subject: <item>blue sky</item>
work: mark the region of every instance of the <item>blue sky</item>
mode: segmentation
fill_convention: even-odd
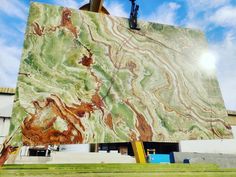
[[[217,58],[216,66],[217,70],[217,75],[225,103],[227,109],[236,110],[236,0],[136,0],[140,7],[139,18],[141,19],[155,22],[199,29],[205,32],[211,50]],[[0,87],[15,87],[16,83],[24,38],[24,34],[29,8],[30,0],[1,0],[0,3]],[[104,0],[104,5],[112,15],[117,16],[128,17],[130,8],[130,4],[129,0]],[[31,1],[65,6],[73,8],[77,8],[89,1],[87,0],[33,0]]]

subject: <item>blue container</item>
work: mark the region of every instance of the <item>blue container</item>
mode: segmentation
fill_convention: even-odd
[[[170,155],[168,154],[149,154],[148,157],[148,162],[151,163],[170,163]]]

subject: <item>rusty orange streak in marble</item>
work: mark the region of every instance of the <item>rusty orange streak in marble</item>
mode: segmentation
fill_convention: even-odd
[[[23,136],[22,139],[24,145],[35,145],[56,144],[60,144],[83,143],[83,136],[81,131],[85,131],[85,129],[77,116],[73,114],[73,110],[68,109],[58,96],[53,95],[47,98],[44,102],[39,103],[38,101],[34,101],[33,104],[35,107],[35,114],[30,114],[25,118],[21,127]],[[47,121],[42,121],[39,125],[38,122],[40,117],[45,109],[50,109],[55,116]],[[56,130],[53,126],[58,117],[64,119],[67,125],[66,129],[62,131]],[[75,124],[79,125],[80,129],[76,128]]]
[[[97,83],[96,93],[93,95],[91,100],[94,105],[95,106],[102,111],[102,112],[104,116],[104,111],[103,109],[104,105],[103,101],[98,92],[99,92],[100,86],[100,81],[94,73],[93,73],[91,68],[90,67],[93,63],[93,57],[92,59],[93,54],[92,54],[91,50],[86,48],[86,49],[89,53],[88,56],[86,55],[85,54],[80,62],[79,60],[79,64],[81,64],[89,69],[91,75],[93,76]]]
[[[15,148],[9,145],[7,145],[3,144],[3,146],[2,150],[0,154],[0,167],[2,167],[7,160],[10,154],[16,150]]]
[[[72,13],[71,10],[70,10],[66,8],[64,9],[63,9],[61,22],[61,26],[65,27],[69,30],[74,34],[75,38],[77,38],[77,31],[76,27],[72,24],[71,17]]]
[[[112,115],[109,113],[105,119],[105,124],[112,130],[113,130],[113,126]]]
[[[93,64],[92,54],[93,53],[89,52],[89,56],[84,55],[82,58],[82,60],[78,63],[80,63],[85,66],[88,67],[92,66],[90,65]]]
[[[42,36],[44,31],[44,27],[40,27],[40,25],[36,22],[35,22],[32,24],[34,31],[33,33],[39,36]]]
[[[99,93],[95,93],[92,97],[92,102],[97,108],[102,109],[103,106],[104,108],[104,104],[101,98],[98,94]]]
[[[75,114],[80,117],[84,117],[85,113],[89,113],[89,115],[94,111],[93,106],[91,103],[81,102],[81,104],[73,104],[73,107],[66,106],[67,108]]]
[[[151,127],[147,122],[144,116],[136,110],[136,108],[127,100],[124,102],[133,110],[137,117],[136,127],[138,130],[140,134],[140,135],[139,139],[143,141],[152,141],[153,132],[152,131]]]

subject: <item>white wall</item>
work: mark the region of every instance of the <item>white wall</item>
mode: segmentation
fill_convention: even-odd
[[[90,145],[88,144],[76,144],[74,145],[60,145],[60,151],[69,152],[78,152],[83,153],[90,152]]]
[[[208,153],[217,153],[232,154],[236,154],[236,126],[233,126],[232,128],[234,139],[224,140],[197,140],[185,141],[181,141],[179,144],[180,148],[180,152],[189,152]]]
[[[232,126],[232,130],[234,139],[236,140],[236,126]]]
[[[1,118],[0,119],[0,144],[2,144],[5,138],[8,134],[10,125],[10,119],[5,119],[5,120]]]
[[[10,123],[10,119],[8,119],[11,117],[12,109],[13,105],[14,95],[0,95],[0,140],[0,144],[2,144],[5,139],[5,136],[7,136],[9,131]],[[7,118],[1,118],[1,117],[9,117]]]
[[[0,116],[7,117],[11,117],[13,105],[14,97],[14,95],[0,95]]]

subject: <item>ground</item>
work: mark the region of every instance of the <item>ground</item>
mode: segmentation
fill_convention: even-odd
[[[186,164],[133,164],[77,164],[55,165],[51,165],[45,164],[43,165],[7,165],[3,167],[0,171],[0,176],[3,177],[52,177],[56,176],[65,177],[138,177],[157,177],[155,176],[169,177],[171,176],[178,177],[236,177],[236,169],[220,169],[217,165],[211,164],[196,164],[192,165]]]

